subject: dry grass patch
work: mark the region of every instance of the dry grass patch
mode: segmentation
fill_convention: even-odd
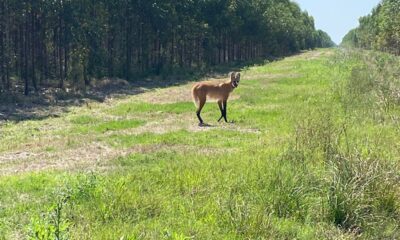
[[[8,175],[17,173],[41,171],[46,170],[76,170],[80,169],[89,170],[98,170],[107,166],[109,160],[124,153],[120,152],[104,144],[98,142],[94,142],[77,148],[73,148],[60,151],[60,150],[52,152],[11,152],[3,154],[0,157],[1,166],[0,169],[0,175]]]
[[[246,75],[242,78],[245,80],[259,79],[264,80],[272,80],[286,78],[298,78],[303,76],[301,74],[291,73],[266,73],[264,74],[258,74],[250,75]]]
[[[136,99],[143,102],[154,104],[162,104],[182,102],[188,102],[192,101],[191,94],[191,88],[194,83],[192,82],[187,84],[179,86],[176,86],[168,88],[162,88],[151,90],[139,95],[133,97],[133,99]]]

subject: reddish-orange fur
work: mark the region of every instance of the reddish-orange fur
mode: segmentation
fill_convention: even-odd
[[[197,108],[196,113],[201,125],[203,121],[200,116],[200,113],[205,104],[207,99],[216,99],[220,108],[221,112],[221,117],[219,121],[224,117],[225,121],[227,121],[226,117],[226,113],[227,101],[231,92],[238,86],[240,79],[240,73],[230,73],[230,80],[222,83],[218,82],[208,81],[200,82],[194,85],[192,89],[192,96]]]

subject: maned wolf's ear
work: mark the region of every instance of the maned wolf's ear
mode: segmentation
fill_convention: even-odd
[[[229,75],[231,79],[231,81],[234,81],[235,79],[235,72],[230,72]]]
[[[240,74],[241,73],[237,72],[235,77],[238,82],[240,79]]]

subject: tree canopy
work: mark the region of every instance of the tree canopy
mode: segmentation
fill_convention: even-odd
[[[50,1],[2,0],[0,4],[0,91],[7,91],[17,83],[23,83],[25,94],[55,82],[62,89],[66,84],[76,87],[87,85],[92,78],[115,77],[131,80],[149,74],[158,74],[176,69],[193,69],[238,61],[247,61],[272,55],[279,56],[317,47],[329,47],[333,45],[328,35],[315,29],[313,18],[301,10],[297,4],[289,0],[154,0],[150,1],[138,0],[54,0]]]
[[[359,26],[355,29],[351,30],[343,39],[342,46],[346,46],[385,51],[393,54],[400,55],[400,1],[396,0],[383,0],[379,5],[372,10],[372,13],[359,19]]]

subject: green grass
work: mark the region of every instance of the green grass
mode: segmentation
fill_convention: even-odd
[[[85,123],[87,122],[81,123],[78,122],[81,121],[85,121],[89,119],[84,119],[76,118],[78,119],[74,119],[73,123],[77,125],[74,130],[75,130],[80,133],[87,133],[92,131],[93,132],[104,133],[108,131],[113,131],[126,129],[135,128],[139,126],[144,124],[144,121],[132,119],[124,120],[100,121],[102,120],[97,121],[94,119],[90,119],[94,121],[93,122]]]
[[[400,237],[400,185],[399,104],[394,93],[400,89],[393,77],[398,75],[397,69],[392,67],[399,59],[384,54],[367,52],[344,52],[340,50],[317,50],[263,65],[243,68],[241,86],[234,92],[241,97],[228,103],[228,116],[235,124],[215,123],[220,114],[216,103],[207,103],[202,116],[212,127],[198,129],[193,103],[187,99],[174,103],[148,103],[140,95],[114,100],[109,104],[91,103],[90,107],[75,107],[58,118],[5,124],[0,127],[0,156],[16,156],[13,161],[6,161],[0,167],[3,174],[0,178],[0,239],[168,239],[395,239]],[[74,168],[62,167],[80,159],[90,159]],[[32,152],[33,158],[23,158],[19,152]],[[52,160],[61,163],[52,171]],[[168,89],[161,90],[168,97]]]
[[[127,103],[123,104],[120,104],[113,108],[108,111],[111,114],[118,116],[124,116],[130,114],[140,113],[147,112],[155,112],[170,113],[174,113],[178,114],[183,113],[189,111],[193,108],[193,103],[185,103],[163,104],[159,104],[139,103]]]

